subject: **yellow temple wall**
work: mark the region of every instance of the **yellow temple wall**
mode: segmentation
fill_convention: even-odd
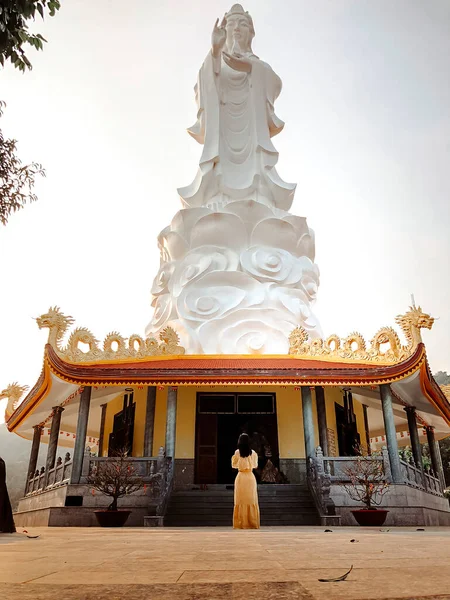
[[[123,392],[113,399],[109,401],[107,405],[105,419],[104,433],[103,454],[107,455],[108,444],[109,442],[109,437],[113,430],[114,415],[121,411],[123,406]]]
[[[258,386],[237,386],[232,390],[238,392],[274,391],[276,395],[279,456],[284,459],[305,458],[305,450],[301,393],[299,389],[289,388],[273,388]],[[184,387],[178,387],[175,458],[193,459],[195,455],[195,438],[196,396],[198,392],[212,390],[208,387]],[[134,400],[136,404],[133,444],[133,456],[143,456],[145,426],[147,387],[140,389],[134,387]],[[152,455],[156,456],[160,446],[165,446],[166,415],[168,387],[157,388],[156,395],[153,448]],[[335,403],[343,406],[342,391],[336,387],[325,387],[325,398],[328,432],[334,439],[335,450],[334,455],[338,455]],[[123,392],[107,404],[104,435],[106,453],[109,436],[112,431],[114,415],[122,410],[123,402]],[[365,445],[363,404],[354,399],[354,409],[361,443]],[[314,424],[315,428],[315,446],[319,444],[318,424],[315,394],[312,390]],[[215,386],[213,391],[220,392],[231,391],[228,386]]]

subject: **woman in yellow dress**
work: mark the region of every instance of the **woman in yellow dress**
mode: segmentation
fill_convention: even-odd
[[[257,483],[252,470],[258,467],[258,455],[250,447],[250,443],[249,436],[245,433],[240,435],[238,442],[238,448],[232,458],[232,467],[238,470],[234,486],[234,503],[233,528],[238,529],[258,529],[260,526],[260,515],[257,492]]]

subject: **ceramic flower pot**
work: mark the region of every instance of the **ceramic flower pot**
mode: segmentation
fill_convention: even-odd
[[[129,510],[119,510],[115,511],[107,510],[95,510],[94,513],[98,523],[102,527],[123,527],[132,511]]]
[[[386,519],[387,515],[389,511],[382,509],[360,509],[358,510],[352,510],[351,512],[359,525],[364,526],[379,526],[383,525]]]

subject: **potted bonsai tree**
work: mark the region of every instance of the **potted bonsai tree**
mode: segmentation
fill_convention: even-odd
[[[139,490],[143,485],[143,481],[137,474],[136,470],[128,460],[128,449],[116,450],[114,457],[104,461],[99,461],[87,478],[87,483],[94,488],[112,499],[110,504],[107,509],[95,510],[95,516],[100,526],[107,527],[120,527],[124,525],[132,511],[130,510],[118,510],[118,503],[119,498],[133,493]]]
[[[381,452],[374,452],[370,455],[364,450],[360,451],[360,455],[355,458],[351,465],[344,470],[345,476],[345,480],[341,481],[342,486],[353,500],[363,503],[366,507],[351,511],[358,524],[362,526],[381,526],[384,522],[389,511],[384,509],[377,508],[381,503],[383,497],[389,488],[389,484],[386,480]]]

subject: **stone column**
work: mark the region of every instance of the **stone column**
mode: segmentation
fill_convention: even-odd
[[[439,480],[443,490],[445,487],[445,481],[441,456],[440,451],[437,440],[435,440],[434,427],[430,426],[427,426],[426,429],[427,440],[430,452],[430,456],[433,470],[436,476]]]
[[[325,399],[324,388],[321,386],[315,386],[315,392],[317,411],[318,420],[319,436],[319,443],[322,450],[324,457],[329,455],[328,447],[327,430],[326,404]]]
[[[62,412],[64,411],[64,408],[60,406],[52,407],[53,413],[50,435],[47,454],[45,472],[45,486],[47,483],[49,470],[53,468],[55,464],[60,426]]]
[[[73,460],[71,478],[71,483],[76,484],[80,483],[82,471],[85,448],[88,422],[91,396],[91,386],[85,386],[81,395],[80,400],[78,415],[75,444],[73,454]]]
[[[408,425],[410,435],[411,445],[412,450],[414,459],[416,465],[419,469],[423,470],[422,454],[418,431],[417,427],[416,412],[416,408],[412,406],[408,406],[404,408],[407,415]]]
[[[367,405],[363,404],[363,412],[364,422],[365,434],[367,450],[367,455],[371,455],[370,434],[370,432],[368,420],[368,415],[367,411],[368,409]]]
[[[107,403],[101,405],[101,419],[100,426],[99,439],[98,452],[98,456],[101,457],[103,456],[104,444],[104,434],[106,415],[107,407]]]
[[[177,388],[169,387],[168,393],[167,404],[166,434],[165,439],[166,448],[165,449],[166,456],[174,458],[175,452],[176,430],[176,422],[177,400]]]
[[[385,430],[390,464],[393,483],[403,483],[403,479],[398,451],[398,447],[395,428],[391,389],[389,384],[380,384],[380,392]]]
[[[311,389],[307,386],[302,386],[301,391],[303,415],[303,422],[305,442],[306,459],[315,456],[315,441],[314,430],[313,413]]]
[[[143,456],[148,457],[153,456],[153,447],[154,425],[155,412],[156,394],[156,386],[148,386],[147,394],[146,415],[145,425],[144,440],[144,445]]]
[[[25,490],[25,495],[28,490],[28,482],[31,477],[34,477],[37,463],[40,446],[41,438],[43,427],[42,425],[37,425],[33,427],[34,431],[31,450],[30,455],[29,464],[26,483]]]

